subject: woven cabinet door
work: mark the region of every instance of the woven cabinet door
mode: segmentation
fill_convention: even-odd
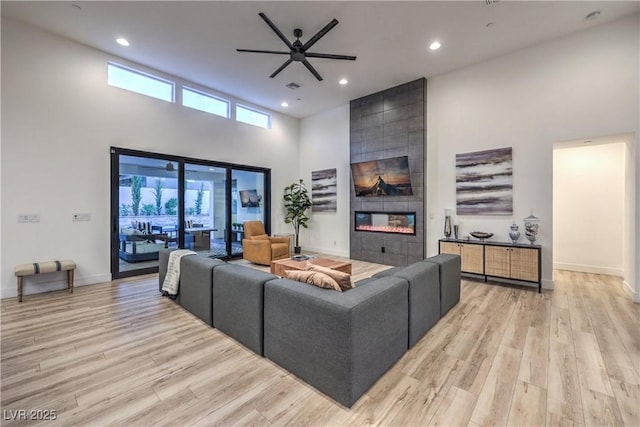
[[[495,246],[485,246],[485,274],[490,276],[503,277],[510,277],[510,252],[511,248]]]
[[[440,242],[440,253],[447,254],[461,255],[460,244],[452,242]]]
[[[524,280],[538,282],[539,280],[538,274],[539,270],[538,259],[538,249],[516,248],[511,248],[511,278],[520,280]]]
[[[461,250],[462,266],[461,271],[478,274],[484,274],[484,250],[483,245],[471,244],[461,244]]]

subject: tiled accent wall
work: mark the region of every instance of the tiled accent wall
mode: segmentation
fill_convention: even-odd
[[[426,130],[426,79],[422,78],[418,80],[350,101],[350,161],[356,162],[389,158],[407,155],[409,159],[413,196],[359,197],[355,196],[352,176],[350,185],[351,195],[350,258],[359,260],[397,266],[404,266],[424,258],[425,220],[424,216],[425,206],[424,175]],[[410,236],[354,231],[354,213],[356,211],[373,211],[394,212],[407,211],[416,212],[416,236]]]

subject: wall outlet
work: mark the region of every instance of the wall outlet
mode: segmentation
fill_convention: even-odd
[[[40,222],[40,215],[38,214],[20,214],[16,217],[18,218],[18,223],[36,223]]]
[[[91,219],[91,215],[88,213],[75,213],[73,214],[72,215],[72,221],[90,221]]]
[[[381,248],[381,253],[385,253],[385,249],[386,250],[384,246],[382,247]]]

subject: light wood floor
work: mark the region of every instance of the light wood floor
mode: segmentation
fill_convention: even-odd
[[[1,301],[1,389],[2,425],[36,425],[36,421],[18,421],[9,419],[18,410],[56,410],[56,420],[38,422],[46,426],[157,425],[316,425],[320,426],[365,425],[423,426],[430,425],[512,425],[516,426],[563,425],[640,425],[640,310],[621,289],[620,279],[605,276],[557,271],[554,290],[538,294],[531,288],[511,287],[466,280],[462,283],[462,301],[364,395],[351,409],[340,406],[273,363],[249,351],[215,329],[208,327],[170,300],[158,296],[157,275],[77,288],[72,296],[64,291],[26,296],[20,305],[15,299]],[[360,278],[386,267],[378,265],[355,262],[354,274]]]

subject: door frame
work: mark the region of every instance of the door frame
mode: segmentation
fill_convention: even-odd
[[[180,231],[178,235],[178,247],[184,247],[184,193],[185,163],[201,165],[217,168],[226,168],[227,182],[225,187],[226,203],[225,207],[226,211],[225,225],[227,246],[227,254],[231,253],[231,178],[233,170],[237,170],[263,173],[265,190],[264,199],[264,223],[266,232],[270,234],[271,214],[271,169],[260,167],[202,159],[116,147],[111,146],[110,151],[110,184],[110,260],[112,279],[118,279],[147,274],[158,273],[158,266],[120,272],[118,248],[119,242],[119,176],[120,156],[125,155],[150,158],[173,162],[178,164],[178,219],[180,226]],[[228,255],[224,259],[233,258]],[[241,255],[235,255],[234,259]]]

